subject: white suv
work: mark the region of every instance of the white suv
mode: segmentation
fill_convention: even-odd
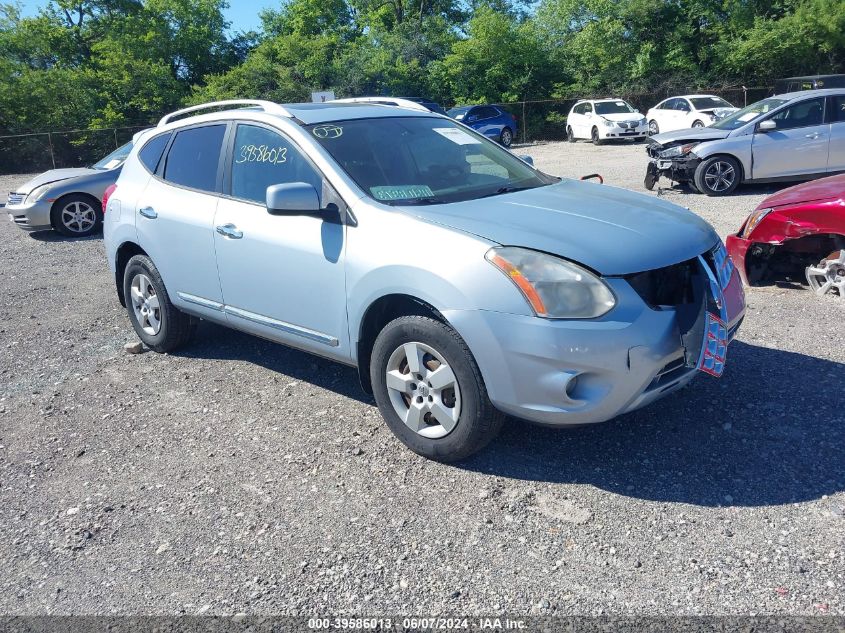
[[[645,140],[647,133],[647,126],[646,119],[632,106],[623,99],[593,99],[578,101],[569,112],[567,119],[567,135],[569,142],[574,142],[578,139],[590,139],[595,145],[599,145],[608,140],[619,139],[632,139],[640,141]]]

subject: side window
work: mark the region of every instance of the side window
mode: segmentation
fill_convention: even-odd
[[[498,111],[494,108],[488,106],[477,108],[476,113],[479,119],[479,120],[484,119],[492,118],[498,116]]]
[[[231,167],[231,196],[238,198],[264,204],[266,199],[266,190],[270,185],[299,182],[305,182],[313,185],[322,200],[322,177],[295,146],[280,133],[259,126],[240,124],[236,130]]]
[[[217,175],[219,159],[226,128],[225,123],[187,129],[177,132],[166,158],[163,176],[165,180],[180,185],[204,191],[212,192],[216,191]]]
[[[676,109],[683,112],[689,112],[691,109],[689,103],[684,99],[680,98],[676,100]]]
[[[845,95],[837,95],[830,98],[831,115],[829,119],[831,123],[845,122]]]
[[[590,114],[594,111],[593,110],[592,104],[588,103],[583,105],[584,108],[583,113],[586,114]]]
[[[573,108],[573,113],[576,114],[582,114],[583,112],[583,105],[579,105],[581,104],[577,105]]]
[[[777,130],[784,130],[823,124],[823,110],[824,98],[820,98],[812,99],[795,104],[784,109],[770,118],[775,121]]]
[[[151,173],[155,173],[164,150],[172,134],[168,132],[155,137],[148,141],[141,149],[138,154],[138,157],[141,162]]]

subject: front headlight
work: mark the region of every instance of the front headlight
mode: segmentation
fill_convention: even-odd
[[[610,128],[614,127],[615,123],[612,121],[604,119],[603,122],[604,126]]]
[[[31,202],[39,201],[46,196],[50,188],[50,184],[46,184],[35,188],[26,196],[26,201]]]
[[[565,318],[584,319],[602,316],[615,306],[616,300],[609,287],[597,276],[578,265],[554,256],[520,247],[494,247],[489,250],[485,257],[508,277],[521,292],[537,316],[548,318]]]
[[[764,218],[774,210],[771,208],[766,208],[753,211],[749,216],[740,235],[743,239],[747,239]]]
[[[684,145],[676,146],[663,151],[659,154],[660,158],[671,158],[683,156],[690,153],[691,151],[698,143],[692,143]]]

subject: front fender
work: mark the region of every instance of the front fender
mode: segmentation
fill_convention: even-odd
[[[692,150],[692,154],[704,160],[716,155],[727,155],[732,157],[740,163],[743,171],[743,180],[751,179],[753,166],[752,161],[752,147],[751,136],[747,136],[728,137],[724,139],[703,142],[698,145]]]

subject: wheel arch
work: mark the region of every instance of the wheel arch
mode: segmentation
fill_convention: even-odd
[[[115,285],[120,303],[125,307],[126,305],[123,284],[124,273],[129,260],[134,256],[139,254],[149,256],[138,244],[128,241],[120,245],[116,251],[115,260]]]
[[[722,151],[720,152],[715,152],[704,157],[702,157],[698,167],[706,161],[714,158],[725,157],[730,158],[738,164],[740,172],[740,178],[739,183],[742,183],[746,181],[745,167],[741,158],[736,155],[726,151]]]
[[[377,336],[390,321],[403,316],[427,316],[448,325],[449,323],[440,311],[428,302],[413,295],[402,293],[392,293],[380,297],[371,302],[364,312],[358,329],[357,346],[357,364],[360,383],[365,392],[369,394],[373,393],[369,369],[372,350]]]

